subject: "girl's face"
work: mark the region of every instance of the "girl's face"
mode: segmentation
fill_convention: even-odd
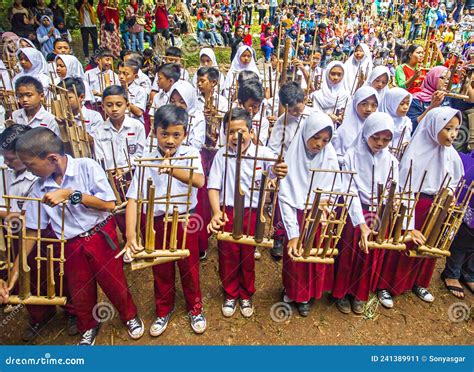
[[[369,148],[373,154],[375,154],[381,151],[387,147],[390,143],[392,140],[392,134],[389,130],[385,130],[376,133],[369,137],[367,143]]]
[[[177,90],[174,90],[170,98],[170,104],[180,107],[186,110],[187,109],[187,105],[185,101],[182,97]]]
[[[410,106],[410,97],[408,96],[402,100],[397,108],[396,115],[400,117],[406,116]]]
[[[446,90],[448,86],[450,77],[450,72],[451,71],[447,70],[439,77],[437,84],[437,90]]]
[[[250,62],[252,58],[251,52],[247,50],[241,54],[240,58],[240,62],[245,65],[248,65]]]
[[[423,47],[418,47],[412,54],[410,58],[410,62],[413,64],[422,63],[424,58],[424,51]]]
[[[378,91],[379,92],[385,88],[387,86],[388,82],[388,77],[386,73],[385,73],[375,79],[372,83],[372,87]]]
[[[329,73],[329,79],[332,84],[335,85],[341,82],[343,78],[344,74],[343,68],[339,66],[336,66],[332,68]]]
[[[314,155],[318,153],[330,142],[331,138],[331,131],[328,129],[323,129],[311,137],[306,143],[306,147],[307,149],[310,154]]]
[[[445,126],[438,134],[437,137],[438,143],[442,146],[448,147],[452,145],[458,134],[460,127],[460,122],[458,117],[454,116]]]
[[[26,41],[22,39],[21,41],[20,39],[20,47],[23,48],[31,48],[32,46]]]
[[[32,69],[32,64],[25,54],[24,53],[20,53],[19,56],[19,61],[20,65],[24,71],[28,71]]]
[[[212,60],[206,55],[202,55],[200,58],[201,66],[210,67],[212,67]]]
[[[50,26],[50,22],[48,18],[44,18],[42,21],[43,26],[48,27]]]
[[[359,103],[356,108],[357,114],[364,120],[368,118],[372,113],[376,111],[378,107],[378,103],[377,99],[374,94]]]
[[[59,77],[62,79],[66,78],[67,72],[67,68],[65,64],[61,58],[58,58],[56,61],[56,71]]]
[[[365,54],[362,48],[363,47],[357,46],[354,52],[354,57],[357,61],[361,61],[364,57]]]

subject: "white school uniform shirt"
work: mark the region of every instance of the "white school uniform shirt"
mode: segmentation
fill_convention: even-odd
[[[10,196],[17,196],[26,197],[30,196],[30,194],[37,177],[30,172],[26,170],[19,174],[15,174],[17,173],[11,169],[7,169],[5,172],[5,181],[6,189],[5,193]],[[10,199],[10,212],[21,212],[24,208],[25,201],[16,199]],[[2,208],[7,205],[6,200],[2,198]],[[3,189],[3,182],[2,187]]]
[[[302,126],[303,126],[306,119],[313,111],[312,109],[306,106],[301,116],[297,118],[290,115],[288,115],[287,123],[285,133],[284,144],[283,142],[284,149],[284,153],[286,152],[292,140]],[[269,149],[273,151],[274,154],[280,154],[282,144],[284,124],[284,119],[285,115],[284,114],[279,117],[275,123],[269,139],[267,145]]]
[[[115,168],[114,159],[116,163],[117,167],[126,167],[128,164],[125,152],[129,155],[132,164],[134,159],[142,156],[146,143],[145,129],[142,123],[135,119],[125,116],[123,123],[119,130],[115,129],[110,120],[105,121],[103,126],[96,129],[93,135],[95,147],[96,160],[99,162],[104,161],[107,170]],[[112,156],[112,143],[114,150],[114,157]]]
[[[185,69],[181,68],[180,73],[180,80],[183,80],[189,82],[190,79],[188,71]],[[152,84],[151,86],[151,90],[156,92],[160,91],[160,89],[158,85],[158,73],[156,73]]]
[[[145,89],[134,82],[128,86],[128,94],[129,102],[139,108],[144,112],[145,112],[148,99],[148,96]],[[138,116],[131,114],[131,117],[136,119],[143,123],[144,123],[144,119],[143,115]]]
[[[119,76],[111,70],[106,70],[108,71],[103,72],[97,67],[86,72],[85,71],[86,80],[89,85],[91,92],[95,90],[96,91],[101,93],[104,88],[103,85],[103,79],[102,74],[108,74],[110,79],[110,84],[112,85],[116,84],[120,84],[119,80]],[[95,102],[101,102],[103,98],[92,95]]]
[[[164,90],[160,89],[155,95],[153,99],[153,102],[149,110],[149,115],[153,118],[155,111],[156,110],[160,107],[168,103],[171,95],[172,87],[169,92],[165,92]]]
[[[219,114],[224,115],[228,110],[228,100],[223,96],[219,94],[218,94],[216,90],[213,95],[213,103],[215,106],[218,101],[218,106]],[[197,96],[196,109],[202,112],[204,111],[205,105],[205,98],[198,90]]]
[[[198,150],[190,146],[182,145],[178,147],[174,156],[170,158],[171,165],[180,166],[192,166],[198,168],[193,171],[199,174],[203,174],[203,169]],[[143,200],[147,198],[147,189],[146,180],[151,178],[155,187],[155,198],[167,196],[168,174],[159,174],[158,168],[150,168],[148,167],[144,169],[144,177],[145,181],[141,191]],[[187,194],[188,190],[188,183],[184,183],[173,177],[171,181],[171,195],[182,194]],[[136,171],[134,175],[126,196],[136,200],[138,197],[138,185],[140,172]],[[167,211],[170,215],[173,211],[173,205],[171,201],[171,204],[166,212],[166,205],[155,203],[154,208],[154,216],[163,216]],[[191,192],[189,209],[191,210],[195,208],[197,204],[197,188],[193,187]],[[146,157],[155,158],[164,158],[158,150],[155,150]],[[187,202],[187,196],[172,198],[172,201],[180,202]],[[179,213],[182,214],[186,212],[186,204],[177,205]],[[189,159],[173,160],[173,157],[193,157],[192,161]],[[156,165],[162,163],[162,161],[156,161]]]
[[[29,119],[24,109],[15,110],[12,114],[12,118],[15,123],[31,127],[32,128],[41,127],[45,127],[53,131],[56,135],[60,136],[59,126],[55,118],[52,114],[45,110],[45,109],[42,105],[40,109],[33,118]]]
[[[136,80],[135,78],[135,83],[139,86],[145,89],[147,95],[149,95],[151,91],[151,89],[152,83],[150,78],[140,69],[139,70],[137,76]]]
[[[213,189],[220,190],[220,203],[223,204],[223,194],[225,166],[225,159],[226,147],[224,146],[218,150],[214,158],[210,172],[207,187],[208,190]],[[246,208],[250,207],[250,189],[252,181],[253,171],[255,161],[251,159],[242,159],[241,168],[241,180],[240,184],[245,196],[244,204]],[[236,157],[229,157],[227,162],[228,164],[226,184],[226,195],[225,206],[234,207],[234,195],[236,171]],[[258,160],[256,163],[255,171],[254,187],[259,189],[263,170],[268,171],[275,163],[271,161],[266,161]],[[275,154],[268,148],[264,146],[258,146],[258,157],[271,158],[276,158]],[[251,142],[245,154],[247,156],[256,156],[256,146]],[[252,207],[256,208],[258,204],[259,190],[254,190],[252,198]],[[231,149],[228,154],[236,154]]]
[[[200,151],[205,142],[206,136],[206,123],[204,115],[201,111],[195,110],[193,118],[192,116],[190,124],[188,127],[188,131],[186,144],[193,147],[199,151]]]
[[[83,106],[81,110],[82,114],[82,118],[84,119],[84,123],[86,127],[86,131],[92,136],[97,128],[102,128],[104,121],[100,113],[94,110],[89,109]],[[81,115],[79,114],[75,116],[75,121],[77,125],[82,125]]]
[[[35,183],[30,196],[36,198],[42,198],[46,193],[62,189],[71,189],[79,191],[84,194],[94,196],[104,201],[115,201],[116,199],[104,171],[96,161],[88,158],[79,158],[75,159],[67,155],[67,165],[61,185],[57,184],[52,176],[38,179]],[[109,212],[101,211],[87,207],[82,204],[73,205],[68,202],[65,207],[64,232],[65,239],[71,239],[90,230],[100,223],[112,216]],[[29,211],[26,215],[26,227],[32,229],[37,229],[39,220],[41,229],[45,229],[50,224],[57,237],[61,237],[62,206],[49,207],[45,204],[40,203],[40,209],[38,212],[37,202],[28,200],[25,204],[25,209]]]

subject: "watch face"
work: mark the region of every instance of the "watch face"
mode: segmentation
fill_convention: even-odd
[[[70,195],[70,200],[72,204],[76,204],[80,203],[80,202],[82,198],[82,194],[78,191],[74,192]]]

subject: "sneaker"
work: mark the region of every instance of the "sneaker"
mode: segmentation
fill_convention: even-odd
[[[70,336],[74,336],[78,334],[79,334],[79,332],[77,328],[77,317],[73,315],[68,315],[67,328],[67,334]]]
[[[33,324],[28,324],[22,335],[22,340],[25,342],[29,342],[33,340],[38,336],[40,331],[42,327],[42,323],[35,323]]]
[[[157,337],[161,335],[166,329],[169,322],[171,316],[171,312],[166,315],[167,316],[161,317],[157,317],[153,323],[150,328],[150,335],[154,337]]]
[[[290,304],[294,302],[286,293],[285,289],[283,292],[283,302],[286,302],[284,303]]]
[[[199,257],[201,261],[206,259],[207,257],[207,251],[203,251],[205,252],[199,252]]]
[[[142,321],[138,315],[126,322],[127,327],[129,336],[133,339],[138,339],[142,337],[144,333],[145,330],[143,321]]]
[[[377,295],[378,299],[383,306],[388,309],[393,308],[394,305],[392,297],[389,292],[388,290],[379,290],[377,293]]]
[[[337,299],[336,304],[336,308],[337,306],[338,310],[345,314],[349,314],[351,311],[351,305],[349,300],[346,295],[343,298],[339,299]]]
[[[236,310],[237,300],[235,299],[225,299],[221,309],[222,309],[222,313],[225,317],[229,317],[233,316]]]
[[[301,317],[307,317],[309,314],[311,307],[310,301],[305,302],[297,303],[297,309]]]
[[[189,315],[190,319],[190,323],[193,330],[196,334],[200,334],[204,333],[207,328],[207,323],[206,319],[202,313],[196,315],[192,315],[191,312]]]
[[[361,301],[354,298],[351,303],[351,306],[352,310],[355,314],[359,315],[363,314],[366,302],[367,301]]]
[[[283,242],[280,240],[275,238],[273,246],[270,250],[270,253],[274,260],[278,261],[279,260],[283,257]]]
[[[251,299],[240,299],[240,311],[242,315],[243,316],[247,318],[251,317],[252,316],[254,311],[254,307],[252,303]]]
[[[259,260],[261,258],[261,254],[259,250],[257,249],[259,248],[255,248],[254,255],[255,260]]]
[[[414,286],[413,288],[413,292],[422,300],[426,302],[431,303],[434,301],[434,296],[425,288],[418,286]]]
[[[77,344],[80,346],[92,346],[95,344],[99,329],[99,325],[95,327],[86,331],[82,334],[80,342]]]

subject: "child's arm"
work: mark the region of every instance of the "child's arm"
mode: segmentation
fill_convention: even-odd
[[[199,173],[194,170],[191,182],[193,187],[199,188],[203,187],[205,182],[205,178],[203,173],[202,168],[197,170],[201,172]],[[172,173],[173,177],[184,183],[188,183],[190,178],[190,171],[182,169],[173,169]],[[160,174],[170,174],[172,169],[173,168],[169,168],[164,167],[159,169]],[[171,164],[169,160],[164,160],[162,165],[166,166]],[[164,158],[169,158],[169,151],[168,151]],[[200,159],[196,160],[200,162]]]
[[[209,189],[208,192],[210,204],[212,212],[212,217],[210,222],[207,228],[208,232],[213,233],[217,233],[220,231],[221,227],[225,225],[228,220],[227,215],[221,211],[220,206],[220,190],[214,189]]]
[[[124,248],[128,249],[135,253],[136,253],[143,249],[138,245],[136,233],[137,215],[137,203],[135,199],[129,198],[127,203],[125,217],[126,215],[126,243]]]
[[[87,207],[95,209],[101,211],[112,211],[115,207],[115,201],[105,201],[94,196],[86,194],[82,194],[82,199],[80,203]],[[68,200],[69,196],[75,191],[72,189],[61,189],[46,193],[43,197],[42,202],[43,203],[51,207],[54,207],[64,201]]]
[[[144,111],[144,110],[139,107],[135,105],[130,103],[129,105],[129,109],[132,114],[138,117],[142,116]]]

